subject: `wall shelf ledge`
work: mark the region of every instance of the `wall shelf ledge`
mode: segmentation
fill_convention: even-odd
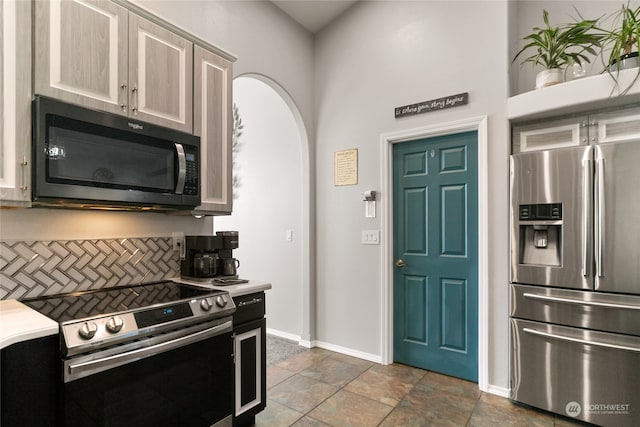
[[[640,79],[639,77],[623,95],[619,93],[629,87],[638,74],[638,69],[621,70],[616,77],[620,84],[616,87],[611,76],[606,73],[567,82],[513,96],[507,100],[507,117],[512,122],[519,122],[552,117],[560,114],[564,115],[624,106],[633,104],[640,105]]]

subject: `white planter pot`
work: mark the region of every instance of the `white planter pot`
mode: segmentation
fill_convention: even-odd
[[[555,68],[551,69],[544,70],[538,73],[536,77],[536,90],[544,87],[553,85],[564,82],[564,72],[560,69]]]
[[[627,69],[635,68],[640,66],[640,61],[638,52],[633,52],[626,55],[621,56],[616,62],[612,64],[611,69],[617,71]]]

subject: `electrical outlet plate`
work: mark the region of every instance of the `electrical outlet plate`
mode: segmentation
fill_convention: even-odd
[[[362,244],[373,245],[379,245],[380,243],[380,230],[362,230]]]
[[[180,259],[184,259],[185,255],[185,237],[183,232],[172,232],[172,245],[173,251],[177,251],[180,255]]]

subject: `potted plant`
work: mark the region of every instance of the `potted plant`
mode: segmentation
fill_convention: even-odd
[[[602,35],[595,32],[597,20],[587,20],[583,19],[574,23],[562,24],[551,26],[547,11],[543,9],[543,19],[545,27],[533,27],[534,32],[522,38],[529,41],[515,56],[512,63],[524,52],[532,49],[533,53],[520,62],[543,66],[545,69],[536,75],[536,85],[537,89],[564,81],[564,69],[569,65],[575,64],[590,63],[590,58],[589,54],[595,57],[596,53],[594,47],[599,47]]]
[[[600,29],[603,33],[603,44],[602,57],[606,70],[612,77],[617,84],[617,75],[620,70],[639,67],[640,63],[638,56],[638,48],[640,41],[640,6],[633,8],[627,3],[611,16],[613,29],[612,30]],[[640,68],[631,84],[621,93],[626,92],[640,76]]]

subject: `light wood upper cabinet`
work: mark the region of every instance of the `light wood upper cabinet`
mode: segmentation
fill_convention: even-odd
[[[35,72],[34,93],[48,96],[72,103],[119,114],[126,115],[128,108],[128,57],[128,22],[129,12],[119,5],[106,1],[87,1],[52,0],[48,1],[35,1]]]
[[[129,74],[131,115],[141,120],[192,133],[193,115],[193,89],[192,85],[193,71],[193,43],[137,15],[130,14],[129,21]]]
[[[128,116],[152,123],[190,133],[193,131],[192,100],[193,44],[186,39],[129,11],[116,3],[99,0],[51,0],[35,2],[35,93],[52,97],[88,107]]]
[[[30,112],[31,98],[31,25],[31,3],[19,0],[1,0],[0,5],[0,206],[29,206],[31,197],[30,178],[31,116]]]
[[[201,136],[201,158],[203,173],[201,183],[202,204],[196,209],[197,213],[231,213],[232,209],[232,69],[231,62],[198,46],[194,46],[194,134]]]

